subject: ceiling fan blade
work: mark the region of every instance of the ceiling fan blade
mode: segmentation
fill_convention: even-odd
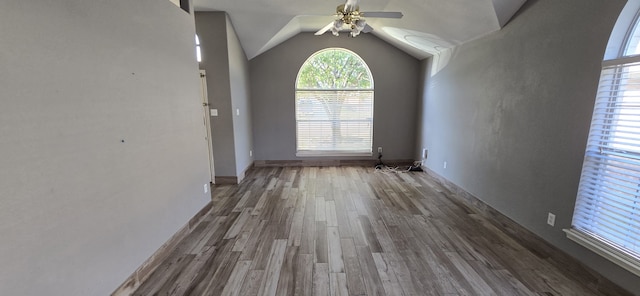
[[[346,2],[344,5],[344,10],[345,12],[349,12],[357,10],[359,0],[346,0]]]
[[[345,5],[346,6],[357,6],[359,1],[360,0],[346,0]]]
[[[362,31],[364,33],[369,33],[373,31],[374,29],[370,26],[368,24],[366,25],[365,26]]]
[[[370,18],[396,18],[398,19],[403,17],[403,16],[402,12],[364,12],[360,13],[365,17]]]
[[[333,21],[315,33],[316,34],[313,34],[318,36],[323,34],[328,31],[334,26],[334,22]]]

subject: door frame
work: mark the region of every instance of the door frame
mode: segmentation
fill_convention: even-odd
[[[215,170],[213,149],[212,136],[212,131],[210,105],[208,99],[207,85],[206,72],[205,70],[200,69],[201,86],[202,94],[202,99],[203,111],[205,130],[205,139],[207,143],[208,151],[209,166],[210,176],[210,183],[215,185]]]

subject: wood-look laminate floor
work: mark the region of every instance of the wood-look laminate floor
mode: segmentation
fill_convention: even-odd
[[[522,245],[510,235],[465,203],[449,197],[451,193],[439,185],[425,173],[397,173],[377,171],[368,167],[296,167],[290,168],[254,168],[241,185],[216,186],[213,191],[213,209],[157,270],[135,291],[135,295],[486,295],[600,295],[595,288],[574,275],[565,273]]]

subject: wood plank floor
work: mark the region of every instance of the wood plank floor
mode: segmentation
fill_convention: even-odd
[[[601,295],[592,284],[577,275],[560,271],[557,267],[522,245],[511,235],[469,205],[451,197],[451,193],[424,173],[398,173],[378,171],[368,167],[291,167],[287,168],[254,168],[240,185],[215,186],[213,192],[213,208],[192,232],[134,293],[134,295],[439,295]]]

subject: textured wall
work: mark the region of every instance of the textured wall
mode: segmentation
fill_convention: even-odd
[[[32,0],[32,1],[0,1],[0,179],[0,295],[109,295],[144,261],[211,199],[202,188],[209,180],[197,65],[193,48],[194,28],[192,16],[168,1],[145,0],[131,1]]]
[[[338,37],[327,34],[315,37],[312,33],[302,33],[264,53],[250,61],[255,160],[283,160],[310,159],[296,157],[296,129],[294,105],[296,77],[300,68],[307,58],[319,50],[331,47],[340,47],[349,49],[360,55],[370,68],[374,79],[375,89],[373,143],[374,151],[381,145],[384,150],[384,159],[413,159],[415,143],[417,109],[419,96],[419,61],[374,36],[365,33],[353,39],[345,33]]]
[[[636,277],[568,240],[561,229],[570,227],[585,147],[600,71],[600,66],[611,30],[625,1],[593,0],[556,1],[552,0],[529,0],[514,19],[500,31],[457,48],[439,57],[424,62],[424,79],[428,82],[423,92],[422,117],[420,146],[429,149],[428,167],[464,188],[519,223],[631,291],[640,291],[640,280]],[[546,219],[548,211],[557,214],[555,227],[547,226]],[[447,168],[442,167],[446,160]]]

